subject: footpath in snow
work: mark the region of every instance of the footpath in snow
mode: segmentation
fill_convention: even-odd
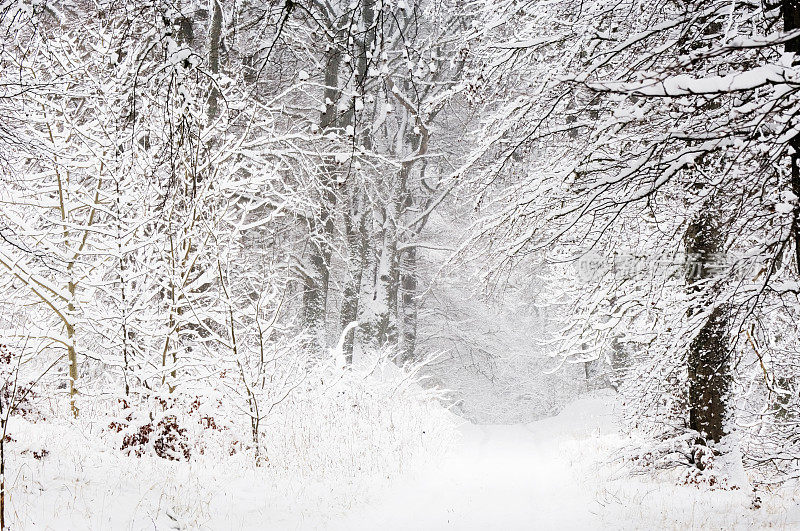
[[[526,425],[463,425],[461,444],[442,464],[406,480],[386,492],[371,505],[348,515],[334,526],[338,529],[523,529],[593,529],[600,524],[596,501],[575,476],[573,453],[575,441],[596,439],[617,433],[610,399],[582,400],[557,417]]]
[[[356,509],[331,523],[330,529],[432,530],[445,529],[559,529],[752,529],[757,528],[800,529],[800,513],[796,495],[760,493],[763,503],[759,509],[751,508],[753,494],[750,488],[727,491],[682,484],[679,468],[657,476],[631,476],[617,457],[620,448],[631,442],[620,434],[613,393],[604,392],[575,401],[558,416],[526,425],[463,425],[461,444],[439,465],[420,472],[374,495],[370,505]]]

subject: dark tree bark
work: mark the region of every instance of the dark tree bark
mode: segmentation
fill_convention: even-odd
[[[796,136],[790,140],[790,145],[793,151],[791,155],[791,189],[796,198],[800,198],[800,136]],[[791,230],[795,245],[795,264],[797,268],[798,275],[800,275],[800,200],[798,200],[794,208],[792,225]]]
[[[800,197],[800,135],[796,135],[788,142],[792,151],[790,155],[791,159],[791,181],[790,185],[793,193],[796,197]],[[788,32],[800,28],[800,0],[782,0],[781,9],[784,22],[784,30]],[[800,199],[795,207],[791,231],[794,242],[796,266],[800,275]],[[800,37],[786,41],[785,52],[797,54],[800,50]],[[792,63],[798,64],[797,56]]]
[[[690,348],[688,364],[689,368],[689,427],[699,432],[704,439],[718,442],[724,434],[724,423],[726,408],[726,397],[729,386],[728,364],[729,354],[727,336],[727,316],[724,308],[716,307],[703,328],[693,341]]]
[[[709,285],[717,273],[724,255],[725,238],[719,227],[719,222],[715,217],[714,208],[709,205],[690,223],[685,235],[686,267],[686,281],[689,295],[693,300],[693,305],[689,310],[689,316],[695,315],[709,307],[713,308],[690,346],[688,356],[688,391],[689,427],[701,434],[701,444],[708,440],[718,442],[724,434],[724,424],[726,409],[726,400],[730,382],[729,371],[730,348],[727,334],[728,318],[725,306],[715,306],[714,289]]]

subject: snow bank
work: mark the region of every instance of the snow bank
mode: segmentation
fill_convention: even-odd
[[[557,416],[528,424],[506,425],[461,425],[462,439],[458,447],[437,465],[405,478],[376,494],[368,505],[357,508],[333,522],[332,529],[431,530],[449,529],[466,530],[505,529],[514,530],[544,529],[703,529],[798,528],[797,495],[788,487],[778,491],[731,488],[737,478],[728,476],[720,483],[687,481],[688,467],[663,471],[644,471],[630,463],[631,448],[648,442],[633,439],[621,430],[619,402],[614,392],[598,391],[584,396],[570,404]],[[742,467],[719,467],[717,477],[722,479],[727,472],[744,473]]]
[[[699,474],[696,468],[682,466],[661,470],[637,466],[634,458],[644,449],[657,443],[621,430],[621,408],[613,392],[604,391],[591,394],[571,404],[558,416],[535,424],[539,432],[549,434],[569,461],[573,476],[583,490],[591,493],[592,502],[589,510],[598,517],[596,527],[607,529],[747,529],[773,527],[788,529],[800,527],[800,489],[795,485],[787,484],[779,488],[762,485],[754,488],[752,479],[742,466],[740,453],[733,451],[717,459],[714,470]]]
[[[439,405],[434,392],[421,389],[409,373],[391,369],[385,356],[375,355],[364,368],[344,371],[322,365],[310,368],[307,380],[276,407],[262,422],[261,467],[255,464],[249,417],[233,408],[225,392],[211,390],[200,397],[144,397],[136,405],[115,397],[82,397],[81,418],[71,419],[65,399],[39,401],[37,414],[11,419],[7,446],[8,517],[14,529],[247,529],[317,527],[365,499],[369,490],[391,481],[397,474],[437,459],[450,444],[454,433],[451,415]],[[157,426],[163,420],[174,421],[191,458],[184,460],[180,444],[174,461],[152,438],[145,444],[137,445],[134,435],[143,433],[142,426]]]

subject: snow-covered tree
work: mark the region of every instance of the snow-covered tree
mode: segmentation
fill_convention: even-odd
[[[760,371],[772,335],[797,334],[797,200],[795,150],[794,42],[797,38],[792,6],[734,5],[711,1],[687,4],[561,2],[535,7],[508,2],[484,8],[490,22],[468,39],[473,43],[473,74],[487,117],[480,146],[471,167],[479,170],[469,186],[487,200],[480,233],[498,263],[507,265],[528,253],[558,249],[555,260],[574,260],[595,270],[582,288],[589,293],[582,319],[564,332],[563,355],[576,360],[608,357],[621,338],[636,345],[643,367],[631,383],[640,399],[640,414],[660,407],[662,391],[674,396],[672,412],[657,411],[658,422],[675,422],[697,433],[697,441],[717,441],[730,430],[725,420],[742,419],[736,407],[741,379],[761,379],[763,407],[792,391],[784,387],[795,377]],[[780,347],[768,355],[791,366],[797,349]],[[779,330],[764,326],[772,311],[786,315]],[[600,255],[595,264],[586,259],[591,251]]]

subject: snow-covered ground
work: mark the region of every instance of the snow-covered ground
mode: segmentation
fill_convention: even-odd
[[[302,480],[295,472],[249,467],[241,454],[215,460],[173,462],[151,457],[134,458],[107,447],[88,430],[76,432],[73,424],[47,421],[28,424],[20,419],[18,435],[29,442],[9,471],[12,520],[15,528],[42,529],[466,529],[704,529],[800,528],[800,493],[785,485],[780,492],[754,491],[745,478],[738,478],[737,489],[720,489],[684,484],[686,469],[636,476],[619,456],[632,441],[619,430],[615,395],[603,390],[572,402],[560,415],[525,425],[460,425],[461,438],[445,456],[418,453],[399,470],[350,475],[306,474]],[[30,456],[38,447],[51,449],[44,458]],[[382,457],[388,463],[398,460],[387,454]],[[422,426],[422,438],[430,428]],[[753,506],[756,494],[761,501]]]
[[[597,526],[599,520],[593,509],[591,493],[576,479],[563,437],[553,437],[542,429],[540,422],[528,425],[468,425],[461,428],[464,436],[459,448],[440,465],[385,491],[374,504],[352,512],[332,527],[339,529],[444,529],[589,529]]]
[[[745,486],[730,490],[683,484],[684,468],[663,472],[656,476],[633,476],[617,456],[631,441],[620,433],[614,394],[605,390],[575,401],[557,416],[525,425],[464,425],[461,429],[463,437],[459,447],[442,463],[377,493],[369,505],[354,510],[329,525],[333,529],[462,529],[469,530],[492,529],[746,529],[763,528],[800,529],[800,492],[785,487],[780,493],[757,492]],[[756,493],[761,500],[761,508],[751,508]]]

